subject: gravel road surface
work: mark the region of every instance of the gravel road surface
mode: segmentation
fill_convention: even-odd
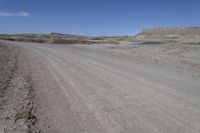
[[[29,63],[31,73],[32,85],[34,92],[36,108],[35,116],[37,117],[38,121],[35,126],[40,131],[46,133],[124,133],[200,133],[200,76],[178,68],[168,65],[157,64],[154,62],[141,60],[133,56],[124,56],[120,54],[99,49],[92,49],[70,45],[53,45],[43,44],[21,43],[11,43],[11,45],[18,46],[23,50]]]

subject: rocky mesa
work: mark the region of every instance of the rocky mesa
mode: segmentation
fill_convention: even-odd
[[[200,27],[179,27],[177,28],[151,28],[143,29],[143,31],[137,35],[200,35]]]

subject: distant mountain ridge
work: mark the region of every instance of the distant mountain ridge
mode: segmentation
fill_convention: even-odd
[[[200,27],[179,27],[177,28],[149,28],[145,29],[140,33],[137,35],[200,35]]]
[[[51,33],[48,34],[48,35],[56,37],[86,37],[84,36],[78,35],[66,34],[53,32]]]

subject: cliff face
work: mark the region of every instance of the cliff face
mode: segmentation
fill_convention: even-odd
[[[184,27],[182,28],[159,28],[145,29],[139,34],[137,35],[200,35],[200,27]]]

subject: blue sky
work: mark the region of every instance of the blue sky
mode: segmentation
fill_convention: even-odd
[[[160,27],[195,26],[200,26],[200,0],[0,0],[0,33],[44,33],[57,32],[70,34],[93,35],[133,35],[139,32],[144,28]]]

